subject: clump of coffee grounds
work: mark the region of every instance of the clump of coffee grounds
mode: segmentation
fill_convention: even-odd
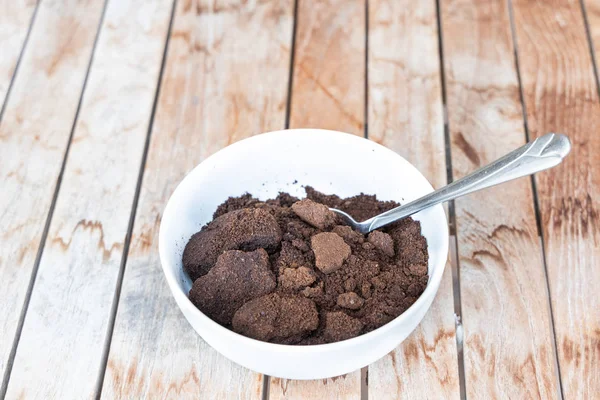
[[[329,343],[347,339],[369,332],[391,321],[412,305],[423,292],[428,282],[428,257],[426,240],[421,234],[419,222],[408,218],[365,235],[352,230],[327,208],[332,207],[343,210],[358,220],[364,220],[395,207],[398,203],[380,201],[374,196],[364,194],[344,199],[334,195],[326,195],[306,186],[307,198],[300,200],[283,192],[275,199],[261,201],[247,194],[229,199],[218,207],[211,221],[190,239],[183,253],[183,266],[194,282],[188,297],[201,311],[220,324],[248,337],[273,343],[307,345]]]

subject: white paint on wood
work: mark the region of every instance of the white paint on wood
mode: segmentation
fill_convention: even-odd
[[[18,60],[25,42],[26,37],[36,5],[36,0],[1,0],[0,5],[0,110],[5,100],[10,83],[13,77]]]
[[[13,343],[35,260],[76,111],[103,5],[102,0],[85,3],[69,4],[46,2],[40,5],[33,28],[0,125],[0,263],[0,339],[0,372],[4,374]],[[0,43],[3,52],[0,61],[1,68],[5,68],[10,52],[9,41]],[[10,15],[14,15],[12,6],[5,5],[5,10],[11,9]]]
[[[158,255],[158,232],[162,212],[170,195],[184,175],[210,154],[235,141],[261,132],[282,129],[284,125],[293,19],[293,1],[241,2],[220,8],[205,0],[194,3],[183,1],[178,2],[151,140],[139,203],[102,393],[104,398],[157,398],[256,399],[261,397],[263,376],[231,362],[208,346],[189,325],[175,304],[163,276]]]
[[[436,8],[433,1],[422,2],[387,0],[369,1],[369,138],[382,144],[397,152],[416,166],[436,188],[446,185],[444,129]],[[458,368],[453,299],[452,270],[448,262],[438,293],[430,310],[416,330],[395,350],[369,367],[369,397],[374,399],[459,398]]]
[[[551,321],[543,262],[536,224],[531,180],[521,179],[461,198],[455,202],[462,311],[466,392],[468,398],[556,398],[560,389],[556,377]],[[447,96],[453,175],[457,179],[524,144],[525,136],[507,2],[502,0],[449,0],[442,2],[442,15]]]
[[[16,354],[6,397],[74,399],[94,397],[101,366],[104,347],[125,237],[154,98],[172,4],[172,0],[111,0],[108,4],[68,158],[62,183]],[[80,5],[72,20],[79,28],[69,33],[68,38],[62,45],[62,53],[48,67],[47,73],[72,74],[72,58],[83,40],[81,36],[89,28],[87,18],[98,19],[102,10],[102,2],[85,10]],[[51,2],[48,13],[41,14],[38,23],[43,23],[50,13],[69,13],[71,9]],[[61,98],[52,98],[53,102],[60,104]]]

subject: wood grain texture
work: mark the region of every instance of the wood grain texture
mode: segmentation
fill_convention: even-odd
[[[36,0],[1,0],[0,5],[0,109],[1,109],[6,97],[19,57],[21,53],[37,2]]]
[[[168,56],[159,97],[140,197],[102,393],[104,398],[256,399],[261,397],[262,376],[231,362],[207,345],[189,325],[175,303],[163,275],[158,254],[158,233],[162,212],[171,194],[184,175],[209,155],[227,145],[251,135],[284,128],[293,20],[293,1],[238,1],[225,4],[202,0],[178,2],[168,50]]]
[[[310,128],[331,129],[360,135],[364,132],[365,94],[365,42],[366,8],[364,0],[298,0],[295,55],[290,117],[290,128]]]
[[[419,2],[407,0],[370,0],[369,5],[369,97],[368,102],[369,138],[394,150],[416,166],[436,188],[446,185],[444,126],[436,6],[434,1]],[[392,399],[459,398],[460,392],[459,385],[451,268],[448,264],[437,296],[430,310],[419,326],[400,346],[384,358],[369,366],[369,399]]]
[[[37,21],[30,35],[29,44],[22,58],[18,75],[15,79],[0,127],[0,277],[0,294],[0,372],[4,374],[12,346],[46,220],[76,111],[101,13],[103,1],[61,5],[50,2],[41,5],[37,15]],[[4,52],[0,62],[4,66]]]
[[[600,391],[600,151],[598,135],[600,128],[600,104],[579,1],[557,1],[535,2],[518,0],[513,2],[520,68],[530,136],[536,137],[550,131],[568,133],[572,143],[572,152],[561,166],[536,176],[546,257],[556,334],[556,340],[564,397],[568,399],[597,398]],[[597,18],[591,16],[592,32],[597,32]]]
[[[146,138],[167,32],[172,0],[111,0],[108,4],[81,107],[49,231],[19,343],[6,397],[74,399],[94,397],[100,371],[111,309],[143,150]],[[77,49],[78,32],[73,32],[63,47],[63,54],[48,68],[57,73],[66,64],[64,72],[69,74],[69,54]],[[75,19],[78,24],[83,24],[87,13],[99,18],[102,8],[100,3],[96,8],[84,10]]]
[[[541,246],[537,230],[531,180],[521,179],[455,200],[464,341],[466,393],[468,398],[556,398],[559,394],[547,290]],[[517,73],[515,67],[508,6],[504,0],[448,0],[442,2],[442,15],[447,96],[453,175],[457,179],[522,145],[525,139]]]

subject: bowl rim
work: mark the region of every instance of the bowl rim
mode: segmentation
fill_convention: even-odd
[[[366,343],[381,336],[414,316],[419,309],[427,302],[430,296],[434,298],[441,282],[448,258],[449,234],[447,216],[441,204],[431,207],[439,212],[443,217],[443,241],[441,245],[441,256],[434,268],[434,273],[429,276],[429,280],[424,291],[410,307],[397,317],[378,328],[356,337],[332,343],[309,345],[289,345],[265,342],[239,334],[222,326],[203,313],[192,303],[176,281],[175,275],[170,273],[166,266],[171,266],[166,255],[167,247],[164,227],[165,215],[178,215],[170,211],[173,206],[172,200],[188,180],[192,181],[194,174],[225,150],[245,145],[250,141],[256,141],[267,140],[273,136],[296,134],[317,134],[321,137],[330,136],[339,136],[340,140],[355,141],[362,141],[376,147],[381,151],[391,153],[402,163],[406,169],[411,170],[424,180],[429,192],[434,190],[427,178],[412,164],[399,154],[388,148],[374,141],[355,135],[338,131],[322,129],[299,128],[297,129],[286,129],[267,132],[251,136],[240,140],[219,150],[203,160],[190,171],[186,175],[179,183],[169,198],[161,216],[161,221],[159,231],[159,255],[161,266],[171,292],[179,307],[183,308],[216,330],[216,333],[223,335],[228,340],[245,342],[249,345],[259,349],[278,350],[282,352],[301,353],[311,353],[342,350]]]

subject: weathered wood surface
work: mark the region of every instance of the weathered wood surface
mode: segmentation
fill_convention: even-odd
[[[104,348],[125,239],[152,108],[167,32],[172,0],[149,1],[141,0],[110,0],[106,9],[65,168],[64,174],[19,342],[7,394],[8,398],[72,399],[94,397],[99,375],[103,370]],[[90,27],[82,25],[87,15],[96,20],[102,12],[102,3],[74,15],[78,28],[70,33],[61,53],[49,66],[46,72],[61,71],[70,72],[71,52],[77,49],[80,36]],[[60,14],[69,14],[69,8],[52,11]],[[23,115],[26,124],[28,115]]]
[[[365,52],[366,2],[361,0],[298,0],[295,43],[294,70],[291,92],[290,128],[319,128],[336,130],[364,136],[365,112]],[[302,381],[272,378],[270,384],[270,399],[356,399],[361,397],[361,375],[359,370],[345,375],[331,379]]]
[[[222,8],[207,0],[197,2],[179,1],[169,42],[167,61],[161,87],[130,249],[102,393],[104,398],[157,398],[256,399],[261,397],[263,376],[231,362],[207,345],[189,325],[175,304],[162,272],[158,255],[158,233],[162,212],[170,195],[185,174],[213,152],[237,140],[262,132],[283,129],[285,121],[293,21],[293,1],[239,2]]]
[[[37,0],[1,0],[0,5],[0,111],[3,105],[18,62],[19,57],[22,51],[32,18],[36,8]]]
[[[416,166],[437,189],[445,184],[447,179],[445,161],[444,125],[436,7],[435,1],[420,2],[405,0],[371,0],[369,4],[368,113],[368,138],[395,150]],[[431,309],[417,329],[394,351],[369,367],[368,394],[370,399],[387,399],[460,398],[453,299],[452,270],[448,263],[439,291]]]
[[[0,373],[7,374],[11,349],[18,330],[20,315],[27,296],[29,282],[44,229],[71,130],[100,18],[103,0],[71,5],[62,5],[49,2],[40,5],[27,48],[24,52],[0,126],[0,277],[0,359]],[[9,41],[0,43],[1,48],[10,56]],[[4,66],[7,61],[2,52],[0,63]]]
[[[452,175],[456,179],[524,142],[527,133],[533,138],[552,130],[569,134],[574,148],[564,165],[536,176],[534,188],[526,178],[455,202],[465,340],[462,354],[454,329],[452,276],[449,264],[438,295],[423,323],[400,347],[368,368],[368,387],[358,371],[332,379],[308,382],[270,378],[269,398],[456,398],[459,394],[459,368],[464,367],[467,397],[560,398],[594,398],[600,391],[600,228],[598,213],[600,190],[600,101],[591,50],[600,61],[600,0],[482,0],[440,0],[444,69],[439,67],[436,1],[354,0],[297,0],[294,62],[291,66],[295,0],[209,0],[41,0],[0,1],[0,162],[0,372],[7,398],[86,398],[101,394],[105,398],[261,398],[266,377],[235,365],[209,347],[189,326],[175,304],[162,274],[157,252],[158,230],[164,205],[180,179],[207,156],[242,137],[285,127],[288,99],[290,128],[310,127],[341,130],[380,142],[412,161],[437,188],[446,183],[441,73],[445,72]],[[129,254],[123,255],[132,208],[136,210]],[[168,36],[170,40],[162,82],[158,77]],[[61,171],[72,128],[73,136],[63,176]],[[115,317],[115,293],[123,284]],[[119,275],[123,257],[128,256],[122,280]],[[538,208],[543,244],[535,221]],[[102,26],[93,58],[93,48],[101,20]],[[21,332],[20,319],[25,305],[27,312]],[[511,7],[514,12],[514,41],[511,31]],[[167,32],[175,3],[173,30]],[[152,108],[161,83],[155,116]],[[143,153],[150,133],[147,162]],[[587,42],[586,18],[592,43]],[[134,198],[141,183],[139,203]]]
[[[552,335],[551,321],[541,245],[538,237],[531,180],[521,179],[455,200],[464,342],[464,362],[467,398],[556,398],[559,392]],[[508,6],[503,0],[449,0],[442,2],[442,13],[447,99],[453,175],[457,179],[524,144],[525,136],[517,73],[515,67]]]
[[[550,131],[563,132],[569,135],[573,146],[572,152],[562,166],[536,176],[537,186],[556,335],[556,339],[564,399],[597,398],[600,391],[600,160],[600,103],[580,3],[576,1],[557,1],[535,2],[517,0],[513,2],[521,77],[529,131],[532,138]],[[598,20],[594,17],[589,20],[596,24]],[[593,33],[599,30],[594,24]]]

